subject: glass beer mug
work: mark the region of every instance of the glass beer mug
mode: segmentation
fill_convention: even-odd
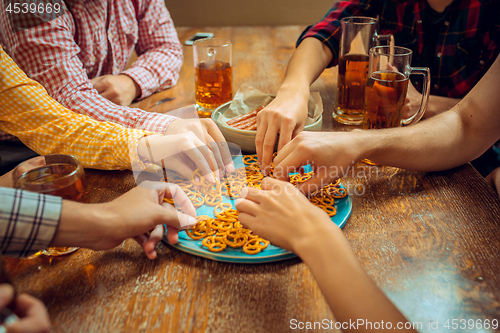
[[[366,17],[348,17],[341,20],[342,34],[340,44],[340,50],[338,63],[337,106],[333,114],[334,119],[339,123],[351,125],[359,125],[362,123],[364,111],[364,96],[366,80],[368,75],[369,50],[381,41],[390,42],[392,35],[377,35],[376,29],[377,23],[377,19]]]
[[[61,154],[54,154],[35,157],[21,163],[13,170],[12,175],[13,184],[14,188],[62,197],[64,199],[82,202],[86,191],[84,179],[85,173],[80,161],[73,156]],[[31,257],[32,258],[42,254],[49,256],[58,256],[68,254],[76,251],[79,247],[50,247],[46,249],[38,252]]]
[[[429,97],[430,81],[430,72],[428,67],[410,67],[412,54],[411,50],[403,47],[383,46],[371,48],[370,53],[368,75],[364,97],[364,103],[365,111],[363,121],[363,129],[380,129],[396,127],[412,124],[418,122],[426,111]],[[409,82],[409,78],[411,74],[419,74],[424,76],[421,104],[419,110],[413,115],[405,119],[403,114]],[[369,164],[376,164],[369,160],[362,160]]]

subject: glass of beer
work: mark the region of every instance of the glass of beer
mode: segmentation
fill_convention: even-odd
[[[371,48],[370,53],[368,75],[364,97],[364,105],[365,111],[363,121],[363,129],[380,129],[396,127],[412,124],[418,122],[426,111],[428,102],[430,85],[430,72],[428,67],[411,67],[412,50],[403,47],[387,46],[380,46]],[[424,76],[421,105],[418,112],[408,118],[403,118],[403,108],[405,104],[407,91],[409,83],[409,78],[411,74],[419,74]],[[368,160],[363,161],[369,164],[375,164]]]
[[[210,117],[212,112],[219,106],[232,100],[233,95],[232,90],[232,54],[231,41],[217,38],[205,38],[194,42],[193,47],[193,51],[195,71],[195,86],[196,102],[195,106],[200,117]]]
[[[363,106],[366,80],[368,75],[369,50],[380,41],[390,41],[391,35],[376,35],[377,19],[366,17],[346,17],[341,20],[341,24],[342,34],[340,42],[340,50],[338,62],[337,106],[333,114],[334,119],[339,123],[351,125],[359,125],[363,122],[364,104]]]
[[[38,193],[59,196],[64,199],[76,201],[82,201],[86,192],[84,170],[80,162],[73,156],[61,154],[54,154],[35,157],[23,162],[16,167],[12,173],[14,187]],[[35,254],[32,258],[42,254],[49,256],[58,256],[74,252],[79,247],[50,247]]]

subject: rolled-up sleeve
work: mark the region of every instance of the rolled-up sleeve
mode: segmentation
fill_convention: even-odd
[[[55,235],[60,219],[62,207],[62,198],[53,196],[34,193],[22,190],[17,190],[9,188],[0,188],[0,233],[2,254],[14,257],[25,257],[33,254],[48,247]]]

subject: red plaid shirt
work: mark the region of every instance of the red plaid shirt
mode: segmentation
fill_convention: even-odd
[[[141,99],[157,91],[172,87],[177,81],[183,60],[182,47],[170,16],[162,0],[117,0],[55,1],[23,0],[29,3],[61,3],[61,15],[45,16],[40,13],[19,13],[7,12],[5,7],[9,2],[0,1],[0,42],[6,51],[29,76],[41,83],[52,97],[68,108],[78,113],[84,114],[100,121],[110,121],[131,128],[142,129],[163,134],[174,117],[116,105],[98,94],[89,79],[108,74],[127,74],[141,87]],[[130,69],[124,70],[135,47],[139,56]]]
[[[313,37],[318,39],[328,46],[334,56],[330,66],[336,65],[341,33],[340,24],[340,19],[344,17],[355,16],[379,17],[379,34],[392,34],[395,39],[396,45],[413,49],[413,65],[424,66],[431,68],[431,94],[456,98],[463,98],[487,71],[500,53],[500,0],[454,0],[446,10],[444,21],[439,31],[434,31],[438,35],[434,58],[431,63],[419,63],[423,47],[423,23],[426,18],[425,10],[428,5],[426,0],[351,0],[336,2],[321,21],[305,30],[299,39],[298,44],[306,37]]]

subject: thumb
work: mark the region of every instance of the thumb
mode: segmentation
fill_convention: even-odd
[[[276,179],[270,177],[266,177],[262,179],[261,184],[261,189],[263,190],[270,191],[274,189],[281,188],[282,188],[288,185],[290,183]]]
[[[188,229],[193,227],[196,225],[196,221],[195,217],[183,213],[176,210],[173,206],[168,203],[161,203],[163,215],[162,213],[162,219],[161,223],[166,225],[172,227],[179,229]]]

